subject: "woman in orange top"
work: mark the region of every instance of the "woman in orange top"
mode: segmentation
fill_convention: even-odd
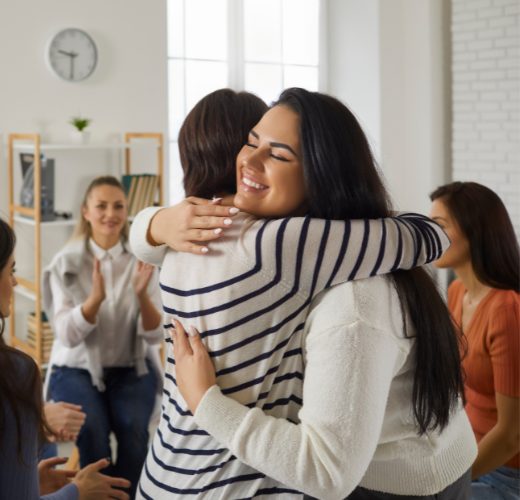
[[[472,469],[472,499],[520,499],[519,479],[520,421],[520,372],[519,265],[520,257],[519,248],[509,216],[501,200],[493,191],[479,184],[456,182],[440,187],[430,195],[433,202],[430,217],[441,225],[451,240],[453,246],[434,264],[439,268],[453,268],[458,278],[450,285],[448,293],[449,309],[467,338],[468,351],[463,363],[466,374],[465,388],[467,401],[466,410],[477,440],[479,452]]]

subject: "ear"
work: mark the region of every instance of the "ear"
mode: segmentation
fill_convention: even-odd
[[[84,219],[88,222],[90,222],[90,218],[88,214],[88,210],[86,206],[82,205],[81,208],[82,214]]]

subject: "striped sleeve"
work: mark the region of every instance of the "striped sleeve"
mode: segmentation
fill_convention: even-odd
[[[276,256],[273,260],[277,274],[295,290],[308,292],[312,298],[328,287],[340,283],[388,273],[399,269],[406,270],[429,263],[439,258],[450,247],[450,241],[440,226],[430,219],[420,214],[402,213],[394,217],[383,219],[374,219],[333,221],[306,217],[274,220],[265,225],[262,248],[274,248]]]

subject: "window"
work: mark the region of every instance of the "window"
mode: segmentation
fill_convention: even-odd
[[[320,28],[320,19],[324,17],[320,10],[323,0],[168,0],[168,51],[169,107],[170,181],[170,203],[175,203],[183,199],[182,176],[177,141],[178,133],[184,119],[192,108],[202,97],[215,90],[226,87],[253,92],[269,103],[275,100],[284,88],[298,86],[313,90],[325,90],[320,82]]]

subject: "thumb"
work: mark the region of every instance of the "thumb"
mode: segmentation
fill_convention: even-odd
[[[96,273],[100,273],[100,262],[98,258],[95,258],[94,261],[94,270]]]
[[[188,332],[189,330],[189,338],[191,346],[194,352],[194,353],[200,351],[201,349],[206,350],[201,338],[201,337],[198,331],[194,326],[190,326]]]
[[[68,460],[68,458],[56,457],[51,457],[53,458],[46,459],[41,461],[44,466],[50,468],[54,467],[58,465],[65,464]]]
[[[90,465],[84,468],[87,469],[91,469],[89,470],[99,471],[109,466],[110,464],[110,460],[108,459],[102,459]]]

